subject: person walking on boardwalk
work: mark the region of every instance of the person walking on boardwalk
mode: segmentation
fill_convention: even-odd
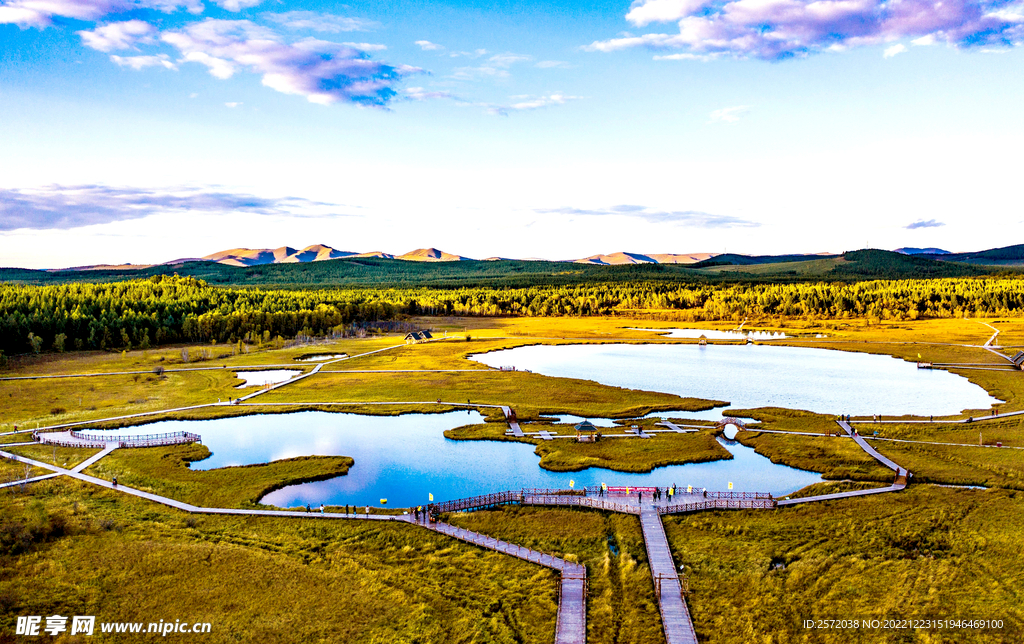
[[[117,478],[115,475],[112,480],[112,486],[116,488],[118,484],[117,482]]]
[[[321,503],[320,507],[320,511],[321,515],[323,515],[325,511],[325,507],[323,503]]]
[[[307,504],[306,508],[306,512],[309,513],[311,513],[311,508],[310,504]]]

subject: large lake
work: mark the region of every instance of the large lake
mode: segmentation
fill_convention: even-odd
[[[325,481],[290,486],[267,495],[262,502],[279,506],[366,504],[379,505],[380,498],[387,498],[389,507],[406,507],[426,503],[430,492],[438,501],[526,487],[568,488],[571,479],[577,487],[600,485],[692,485],[713,490],[726,490],[732,481],[735,490],[771,492],[780,496],[821,480],[818,474],[778,465],[743,445],[722,441],[735,458],[730,460],[663,467],[646,474],[622,473],[593,468],[579,472],[552,472],[539,468],[533,445],[513,442],[448,440],[442,435],[445,430],[466,424],[483,422],[482,416],[475,411],[393,416],[375,416],[322,412],[259,415],[201,421],[165,421],[147,425],[145,434],[186,430],[200,434],[213,457],[193,464],[194,470],[264,462],[302,455],[347,455],[356,460],[348,475]],[[139,433],[138,427],[112,431],[107,435]]]
[[[599,345],[549,345],[527,346],[476,355],[472,359],[492,367],[509,366],[550,376],[584,379],[621,387],[670,393],[682,396],[726,401],[736,408],[775,406],[831,414],[896,414],[937,415],[956,414],[966,409],[985,409],[1000,401],[966,379],[946,371],[918,369],[915,364],[888,356],[810,348],[769,345],[603,344]]]

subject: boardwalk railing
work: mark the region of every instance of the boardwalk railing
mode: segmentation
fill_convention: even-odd
[[[110,442],[117,442],[120,448],[151,447],[201,442],[201,435],[180,431],[176,432],[158,434],[123,436],[114,436]],[[88,435],[78,431],[72,431],[71,436],[77,439],[88,441],[103,441],[103,436]],[[102,443],[101,448],[106,446]]]
[[[431,515],[480,508],[512,503],[521,503],[523,494],[518,491],[506,491],[485,495],[429,504],[427,510]]]
[[[769,499],[773,498],[770,493],[754,492],[711,492],[709,491],[705,493],[705,498],[720,499]]]
[[[776,509],[777,501],[769,496],[768,498],[752,498],[744,499],[740,498],[710,499],[706,501],[700,501],[663,506],[655,508],[660,515],[699,511],[713,509]]]
[[[66,440],[62,440],[52,437],[60,434],[41,432],[33,432],[33,439],[42,444],[65,447],[74,447],[94,449],[105,449],[108,445],[104,442],[93,442],[89,440],[76,440],[72,441]]]
[[[640,509],[638,505],[616,503],[593,497],[553,495],[536,495],[524,494],[522,504],[527,505],[578,506],[630,514],[640,514]]]

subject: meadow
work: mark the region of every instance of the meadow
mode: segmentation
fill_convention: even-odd
[[[0,614],[95,614],[108,621],[151,615],[213,622],[216,642],[246,639],[372,642],[550,642],[554,626],[556,577],[552,572],[408,526],[189,515],[70,480],[57,479],[0,491],[4,536],[0,567]],[[922,642],[995,642],[1021,639],[1020,583],[1013,572],[1024,450],[974,447],[979,441],[1022,447],[1021,421],[1013,417],[966,424],[944,422],[859,425],[863,434],[895,439],[963,443],[970,447],[875,441],[875,448],[916,473],[908,490],[900,493],[784,508],[773,512],[720,511],[668,518],[665,525],[678,563],[684,563],[692,592],[687,596],[701,642],[905,642],[906,634],[882,631],[806,633],[799,620],[850,616],[1000,618],[1008,625],[1000,633],[918,632]],[[434,401],[512,406],[527,431],[573,432],[571,425],[554,425],[546,414],[623,418],[659,411],[672,418],[723,403],[522,372],[496,372],[466,358],[475,353],[535,343],[610,342],[681,342],[629,327],[671,328],[681,323],[652,311],[637,317],[516,318],[410,317],[409,323],[449,339],[408,345],[398,333],[313,343],[189,344],[120,351],[29,355],[11,361],[0,377],[142,371],[138,374],[0,382],[0,431],[216,402],[241,395],[231,368],[243,365],[313,367],[297,358],[320,353],[362,356],[328,365],[320,374],[253,399],[281,406],[217,406],[97,424],[110,428],[168,418],[207,418],[311,409],[380,414],[448,411]],[[587,564],[590,583],[588,642],[664,642],[636,518],[597,512],[528,508],[505,508],[449,516],[453,523]],[[353,460],[344,456],[314,456],[199,472],[188,465],[209,454],[202,445],[114,451],[87,473],[183,501],[208,506],[251,508],[267,492],[289,484],[345,475]],[[749,319],[743,328],[787,332],[786,344],[887,354],[914,361],[1006,364],[1004,359],[979,347],[993,332],[975,320],[779,319]],[[821,473],[826,480],[790,496],[806,496],[889,484],[893,475],[846,438],[823,436],[838,431],[834,416],[774,408],[729,411],[757,422],[737,439],[777,462]],[[661,465],[729,458],[712,426],[693,434],[659,434],[649,440],[609,438],[593,444],[509,438],[499,409],[483,408],[487,422],[449,430],[449,439],[520,440],[534,444],[540,467],[567,472],[595,466],[618,471],[647,471]],[[1018,371],[962,371],[958,372],[1006,401],[1000,411],[1024,406],[1024,376]],[[91,451],[27,445],[8,449],[64,468],[89,457]],[[1011,341],[1024,343],[1024,323],[991,319],[1011,356]],[[25,466],[0,458],[0,477],[22,478]],[[928,483],[991,486],[992,491],[939,488]],[[720,320],[706,328],[731,329],[741,321]],[[957,417],[983,416],[989,410],[967,410]],[[813,435],[773,434],[759,429],[804,432]],[[0,437],[2,443],[26,439],[22,435]],[[173,371],[210,365],[211,371]],[[386,406],[361,404],[376,401],[404,403]]]

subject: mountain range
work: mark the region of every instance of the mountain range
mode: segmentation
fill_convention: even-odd
[[[330,260],[370,258],[432,263],[478,261],[471,258],[431,248],[421,248],[398,255],[378,251],[368,252],[341,251],[323,244],[316,244],[299,249],[286,246],[270,249],[235,248],[216,252],[202,257],[182,258],[158,264],[106,264],[58,269],[65,271],[84,271],[135,270],[195,263],[211,263],[234,267],[248,267],[281,264],[303,264]],[[839,258],[840,254],[820,253],[782,255],[745,255],[730,253],[654,253],[617,252],[552,262],[538,258],[518,259],[499,257],[487,257],[482,262],[515,262],[574,263],[597,267],[674,264],[696,269],[705,269],[730,266],[748,266],[768,264],[799,263],[822,259]],[[1024,266],[1024,244],[974,252],[955,253],[937,248],[899,248],[893,252],[900,255],[942,262],[955,262],[980,265],[1013,267]]]

